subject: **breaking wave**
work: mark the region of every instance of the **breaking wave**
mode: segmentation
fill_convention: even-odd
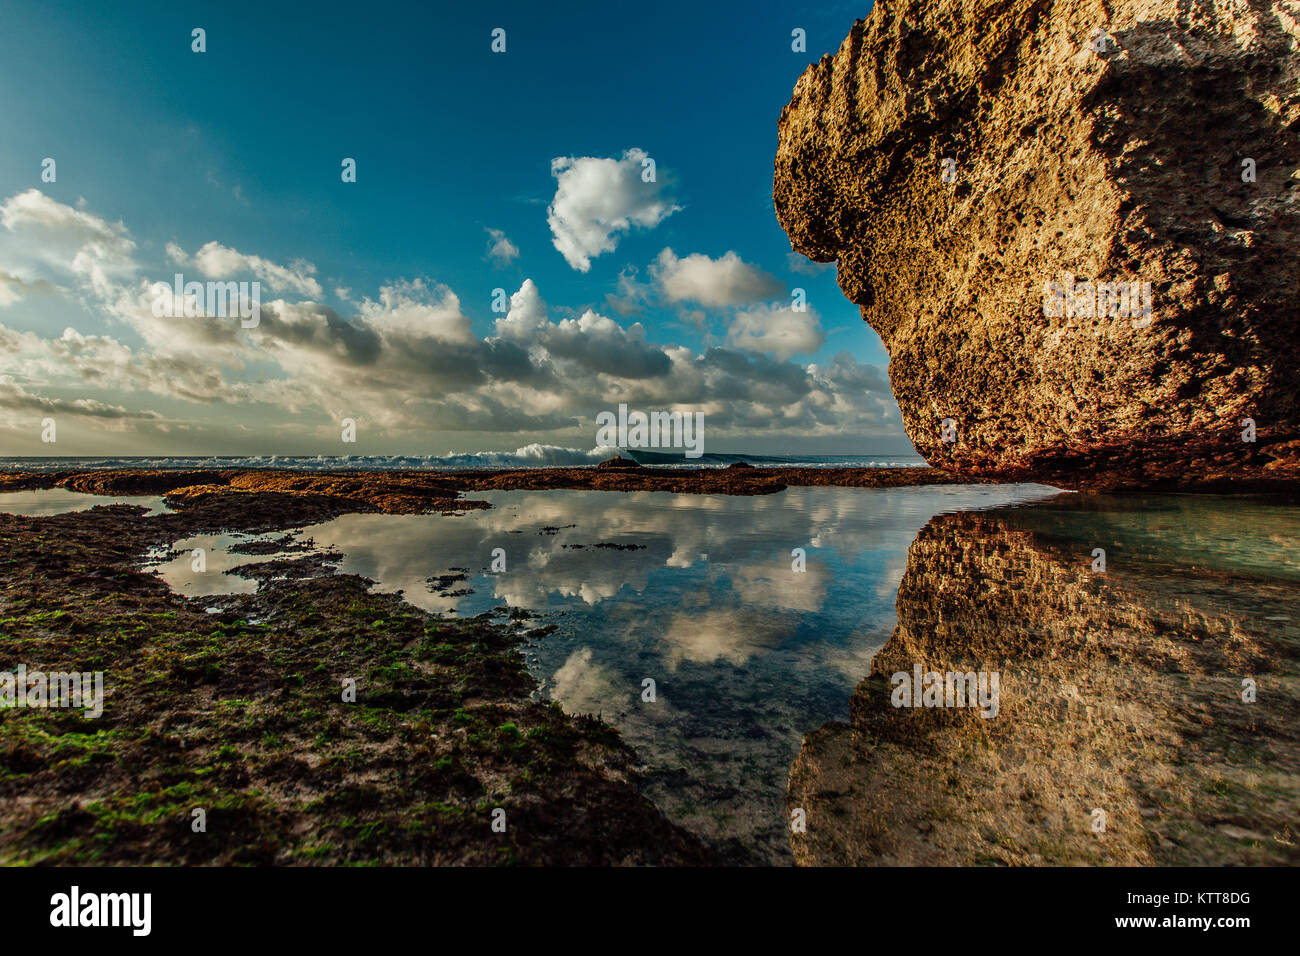
[[[588,450],[532,443],[511,451],[453,452],[443,455],[414,456],[410,455],[293,456],[270,455],[238,456],[96,457],[24,457],[0,458],[0,469],[35,472],[74,469],[91,470],[125,468],[190,469],[207,468],[274,468],[310,471],[360,470],[367,471],[430,469],[448,470],[593,466],[619,453],[649,466],[685,468],[722,467],[741,460],[759,467],[924,467],[926,463],[919,455],[865,456],[777,456],[713,453],[689,460],[679,454],[599,447]]]

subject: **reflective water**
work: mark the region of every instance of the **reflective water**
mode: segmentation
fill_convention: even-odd
[[[1293,865],[1300,864],[1300,509],[1294,501],[1246,497],[1065,495],[1035,505],[935,517],[911,546],[897,601],[897,626],[850,699],[850,721],[810,732],[791,771],[788,805],[807,814],[807,830],[792,837],[799,862],[821,864],[1000,865]],[[898,691],[916,673],[999,675],[1000,691],[997,716],[987,720],[968,708],[910,705]]]
[[[101,505],[126,504],[147,507],[149,514],[163,513],[169,510],[164,504],[161,496],[131,496],[117,497],[88,494],[61,488],[16,491],[0,493],[0,512],[28,516],[47,516],[85,510]]]
[[[428,611],[466,616],[505,606],[537,611],[557,629],[525,649],[543,693],[573,712],[596,712],[619,729],[646,764],[647,795],[671,817],[706,838],[727,860],[755,863],[788,862],[791,857],[784,810],[787,775],[805,733],[828,720],[848,718],[848,699],[895,625],[895,592],[916,532],[936,514],[1052,498],[1060,493],[1044,486],[983,485],[894,489],[792,488],[775,495],[740,497],[585,491],[483,493],[495,507],[458,516],[348,515],[297,531],[293,540],[336,553],[340,571],[364,575]],[[223,572],[266,557],[231,553],[247,536],[225,535],[183,540],[157,569],[179,592],[194,596],[253,589],[253,582]],[[203,547],[207,570],[197,573],[190,553]]]

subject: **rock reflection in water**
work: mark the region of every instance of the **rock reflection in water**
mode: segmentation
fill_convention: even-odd
[[[832,723],[807,736],[790,774],[787,810],[804,809],[808,831],[790,836],[797,862],[807,864],[1296,864],[1300,850],[1300,507],[1275,501],[1202,497],[1109,497],[1084,495],[1027,506],[935,517],[912,544],[897,601],[898,624],[851,699],[849,724]],[[987,720],[971,709],[893,707],[890,676],[920,666],[926,671],[999,671],[999,715]],[[1096,547],[1106,551],[1106,572],[1092,571]],[[1257,684],[1257,701],[1243,702],[1243,680]]]
[[[302,529],[295,537],[335,556],[340,572],[358,574],[430,611],[467,616],[501,607],[530,609],[555,630],[525,646],[526,658],[544,693],[572,712],[598,714],[618,728],[645,763],[645,792],[670,818],[704,837],[723,860],[741,863],[789,863],[791,856],[783,813],[788,771],[804,733],[830,719],[847,716],[846,698],[893,627],[895,591],[911,540],[933,515],[946,510],[997,506],[1057,495],[1047,487],[981,485],[891,489],[798,488],[756,497],[586,491],[482,493],[494,507],[462,516],[350,514]],[[181,557],[159,565],[159,573],[184,594],[212,594],[230,575],[192,572],[188,549],[206,545],[209,569],[263,559],[223,554],[219,541],[197,539],[173,545]],[[793,548],[806,551],[806,571],[792,571]],[[492,573],[492,551],[504,550],[506,571]],[[641,699],[646,677],[657,683],[654,703]]]

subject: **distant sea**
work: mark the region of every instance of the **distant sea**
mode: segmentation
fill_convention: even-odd
[[[573,467],[592,466],[617,454],[657,467],[697,468],[724,467],[740,460],[758,467],[863,467],[868,468],[927,467],[923,458],[917,454],[820,456],[785,456],[708,453],[694,459],[661,452],[599,448],[588,451],[534,443],[511,452],[495,451],[422,456],[414,455],[281,456],[277,455],[219,456],[22,457],[0,458],[0,470],[41,471],[135,468],[170,469],[276,468],[309,471],[357,470],[366,471],[425,469],[456,470],[495,468]]]

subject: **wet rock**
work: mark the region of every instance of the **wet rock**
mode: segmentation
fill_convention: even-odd
[[[596,467],[600,469],[635,470],[644,467],[636,461],[618,456],[616,456],[599,463]]]

